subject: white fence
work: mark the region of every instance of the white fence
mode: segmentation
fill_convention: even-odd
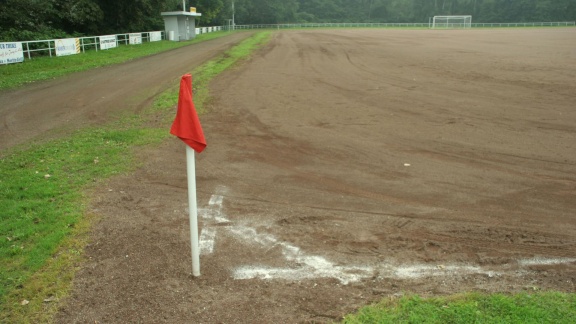
[[[242,25],[235,25],[233,29],[278,29],[323,28],[352,28],[356,27],[363,28],[429,28],[431,27],[430,23],[303,23],[301,24],[264,24]],[[472,23],[471,28],[492,28],[527,27],[565,27],[576,26],[576,22],[572,21],[573,22],[540,22],[518,23]],[[229,26],[224,26],[223,29],[228,29]]]
[[[31,59],[35,52],[51,56],[59,56],[76,54],[85,52],[87,50],[104,50],[114,48],[120,45],[137,45],[146,42],[160,41],[167,38],[164,31],[153,31],[149,32],[119,34],[60,39],[42,40],[0,43],[0,65],[5,64],[23,62],[24,58]],[[208,27],[196,28],[196,34],[202,34],[224,30],[223,26],[216,26],[214,27]]]
[[[83,37],[62,39],[43,40],[0,43],[0,64],[6,64],[19,62],[23,62],[25,57],[31,60],[33,52],[38,52],[51,57],[76,54],[84,52],[87,50],[103,50],[116,47],[120,44],[131,45],[138,45],[145,41],[148,42],[159,41],[165,38],[163,31],[155,31],[151,32],[135,33]]]
[[[565,27],[576,26],[576,22],[572,21],[573,22],[544,22],[522,23],[472,23],[472,28],[493,28],[508,27],[506,28],[515,27]]]
[[[201,27],[195,28],[195,34],[198,35],[214,32],[225,30],[229,30],[226,27],[228,26],[212,26],[210,27]]]
[[[384,27],[391,27],[414,28],[423,28],[428,27],[429,23],[304,23],[300,24],[265,24],[243,25],[235,25],[233,29],[283,29],[318,28],[356,28],[354,27],[366,28],[375,27],[373,28]]]
[[[103,45],[101,39],[111,36],[115,38],[115,46],[111,47],[116,47],[120,44],[139,44],[145,41],[147,42],[160,40],[164,39],[164,32],[159,31],[157,32],[129,33],[125,34],[118,34],[102,36],[91,36],[74,38],[79,41],[79,48],[80,52],[84,52],[87,50],[96,50],[96,51],[110,48]],[[33,52],[41,52],[46,53],[51,57],[57,54],[57,42],[60,40],[55,39],[51,40],[22,41],[23,52],[29,60],[31,57]],[[139,33],[140,38],[136,37]],[[157,33],[161,36],[158,38]],[[132,43],[130,41],[132,36]]]

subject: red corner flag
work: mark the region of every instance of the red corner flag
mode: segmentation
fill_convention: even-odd
[[[202,152],[206,146],[206,141],[203,133],[202,128],[195,109],[192,97],[192,78],[190,74],[186,74],[181,77],[177,114],[171,128],[170,133],[180,138],[184,142],[198,153]]]

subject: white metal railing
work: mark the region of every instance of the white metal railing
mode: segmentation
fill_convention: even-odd
[[[98,50],[102,50],[100,40],[102,37],[113,36],[115,40],[115,46],[132,44],[131,37],[135,36],[140,39],[137,44],[144,42],[150,42],[152,38],[152,33],[161,33],[160,39],[166,39],[166,33],[162,31],[151,31],[153,32],[130,33],[99,36],[75,37],[70,37],[74,39],[78,39],[80,53],[90,49],[98,51]],[[8,43],[21,43],[22,47],[22,52],[27,59],[31,59],[34,52],[40,52],[51,57],[56,55],[56,43],[59,39],[52,39],[48,40],[36,40],[32,41],[10,42]],[[210,27],[206,27],[196,28],[196,34],[202,34],[224,30],[226,28],[222,26],[214,26]]]
[[[214,32],[226,30],[230,30],[229,26],[212,26],[210,27],[196,27],[195,30],[195,34],[198,35]]]
[[[428,23],[303,23],[299,24],[260,24],[244,25],[226,26],[222,27],[227,30],[228,29],[233,28],[237,30],[250,29],[281,29],[314,28],[343,28],[366,27],[419,27],[421,28],[428,27]]]
[[[55,42],[54,40],[41,40],[37,41],[31,41],[21,42],[22,44],[24,53],[26,53],[29,60],[31,57],[31,53],[34,52],[48,51],[51,57],[52,55],[52,51],[55,50],[55,46],[53,46]],[[32,49],[30,48],[30,44],[43,44],[37,49]]]
[[[565,27],[576,26],[576,22],[572,21],[573,22],[536,22],[514,23],[472,23],[472,28],[483,28],[488,27],[488,28],[511,27]]]
[[[302,23],[300,24],[256,24],[248,25],[222,26],[222,29],[227,30],[231,28],[236,29],[282,29],[305,28],[352,28],[356,27],[365,28],[430,28],[430,23]],[[515,23],[472,23],[471,28],[487,28],[510,27],[565,27],[576,26],[576,22],[572,21],[573,22],[537,22]]]
[[[55,44],[57,40],[55,38],[50,40],[22,41],[22,49],[28,59],[32,59],[32,53],[37,52],[42,52],[46,53],[51,57],[56,55],[56,48]],[[71,37],[79,39],[81,52],[92,49],[98,51],[100,48],[100,44],[98,40],[100,36],[89,36],[85,37]],[[120,43],[128,44],[129,40],[130,34],[140,34],[142,38],[142,42],[150,42],[150,32],[143,32],[141,33],[137,33],[115,34],[111,36],[116,36],[117,43],[122,44]],[[161,31],[161,39],[165,39],[165,33]]]

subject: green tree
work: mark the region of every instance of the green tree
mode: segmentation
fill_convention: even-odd
[[[77,34],[100,35],[110,33],[125,33],[163,29],[163,21],[159,13],[163,11],[188,10],[187,6],[195,6],[202,15],[200,22],[204,25],[224,25],[232,16],[232,1],[235,3],[235,18],[237,24],[267,24],[305,22],[427,22],[429,18],[435,15],[473,15],[473,22],[525,22],[548,21],[576,21],[576,0],[347,0],[187,0],[183,9],[181,0],[0,0],[0,40],[14,40],[53,39]]]
[[[98,8],[94,3],[87,3],[88,9],[80,8],[76,9],[71,6],[72,0],[62,1],[62,5],[70,5],[70,10],[66,12],[60,7],[60,3],[55,7],[55,1],[27,0],[2,0],[0,3],[0,39],[7,41],[22,40],[20,41],[49,39],[59,37],[66,37],[70,34],[83,31],[82,26],[75,25],[81,18],[86,16],[86,12],[92,11],[97,16],[99,15]],[[95,22],[92,19],[90,23]]]
[[[38,0],[4,0],[0,2],[0,25],[2,29],[13,28],[31,30],[36,30],[48,27],[52,27],[52,22],[49,18],[54,12],[51,2],[44,3]]]
[[[94,33],[98,32],[98,25],[104,16],[102,11],[98,4],[93,0],[64,0],[58,1],[52,0],[52,6],[54,11],[53,18],[54,20],[58,19],[58,26],[68,33]]]
[[[298,6],[297,0],[236,0],[235,3],[236,14],[235,18],[236,24],[265,24],[288,23],[292,23],[296,21],[296,17]]]
[[[197,11],[202,14],[199,20],[201,24],[206,25],[215,25],[220,23],[217,18],[218,18],[220,14],[224,7],[224,0],[192,0],[190,2],[192,7],[196,7]]]
[[[347,13],[346,8],[342,0],[335,0],[331,1],[323,0],[299,0],[299,5],[300,11],[308,14],[316,18],[318,22],[343,22],[347,20]]]
[[[130,1],[106,0],[97,0],[104,14],[104,18],[100,22],[100,33],[118,33],[135,32],[158,29],[164,25],[160,14],[166,2],[165,0],[134,0]]]

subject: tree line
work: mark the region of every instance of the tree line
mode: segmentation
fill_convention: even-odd
[[[576,0],[185,0],[185,7],[195,7],[203,15],[197,22],[198,26],[226,25],[234,14],[235,24],[311,23],[318,22],[387,22],[391,23],[414,22],[428,22],[429,17],[436,15],[473,15],[473,22],[527,22],[572,21],[576,20]],[[75,36],[163,30],[163,22],[160,11],[182,11],[182,0],[0,0],[0,41],[46,39]]]

